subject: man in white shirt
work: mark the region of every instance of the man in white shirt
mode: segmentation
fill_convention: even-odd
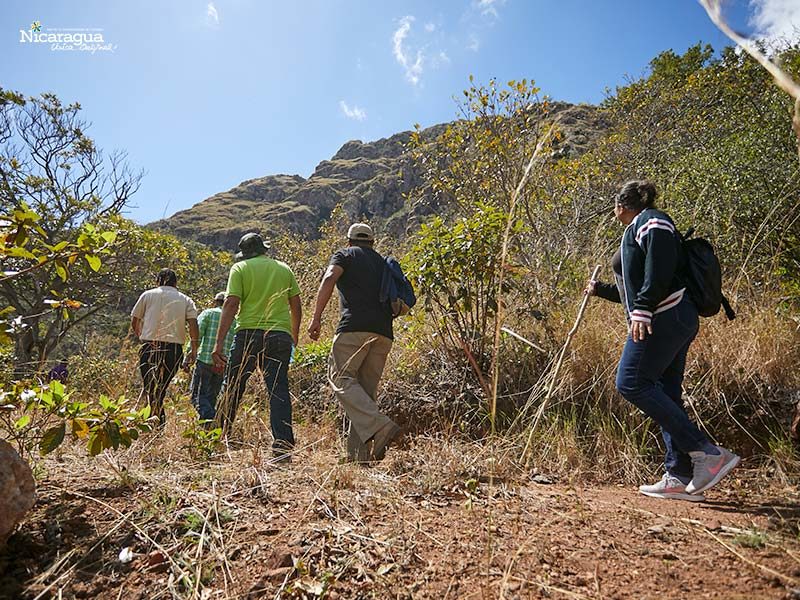
[[[162,269],[157,276],[157,287],[143,292],[131,312],[131,327],[142,343],[139,350],[139,367],[143,382],[142,395],[146,396],[153,415],[158,417],[160,424],[164,425],[165,417],[163,403],[169,384],[181,365],[187,325],[190,333],[191,349],[186,361],[188,365],[193,364],[196,358],[199,344],[199,330],[197,320],[197,309],[192,299],[177,290],[177,276],[171,269]]]

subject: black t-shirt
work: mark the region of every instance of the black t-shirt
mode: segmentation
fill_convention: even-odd
[[[622,268],[621,253],[618,248],[612,257],[611,264],[613,272],[615,276],[622,277]]]
[[[620,249],[618,249],[614,254],[611,261],[612,268],[615,279],[615,284],[605,283],[598,281],[595,288],[597,296],[616,303],[621,303],[621,295],[624,291],[622,276],[622,266]]]
[[[393,339],[391,308],[386,304],[379,303],[379,295],[385,261],[383,257],[370,247],[353,246],[336,251],[329,264],[341,267],[344,271],[336,283],[339,291],[341,314],[336,332],[366,332],[375,333]]]

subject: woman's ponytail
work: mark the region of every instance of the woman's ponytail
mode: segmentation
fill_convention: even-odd
[[[616,202],[621,206],[626,209],[638,211],[653,207],[657,196],[657,191],[655,185],[651,182],[647,180],[633,180],[624,184],[617,197]]]

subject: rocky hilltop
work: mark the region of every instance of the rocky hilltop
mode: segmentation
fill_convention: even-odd
[[[329,160],[322,161],[307,180],[299,175],[271,175],[245,181],[230,190],[216,194],[166,219],[152,223],[151,227],[222,249],[233,250],[241,235],[249,231],[258,231],[268,237],[271,231],[288,231],[310,238],[316,237],[320,226],[328,219],[333,209],[340,204],[351,219],[367,219],[394,235],[401,235],[432,207],[423,203],[413,209],[406,206],[405,196],[420,183],[406,149],[411,133],[407,131],[373,142],[349,141]],[[558,155],[565,156],[579,154],[586,150],[603,128],[601,116],[595,106],[553,103],[552,114],[558,114],[564,138],[559,144]],[[441,124],[422,130],[422,138],[431,140],[440,134],[447,124]]]

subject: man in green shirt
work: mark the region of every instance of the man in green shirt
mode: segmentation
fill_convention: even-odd
[[[202,311],[197,319],[200,339],[196,363],[190,387],[190,391],[192,405],[197,409],[200,419],[206,421],[212,421],[216,414],[216,401],[222,386],[223,381],[224,369],[215,367],[213,361],[212,354],[220,321],[225,296],[225,292],[219,292],[214,299],[214,307]],[[225,337],[223,351],[225,357],[229,357],[235,331],[235,321]],[[189,366],[186,360],[183,367],[188,371]]]
[[[270,418],[273,437],[273,453],[277,458],[289,460],[294,443],[292,424],[292,410],[288,384],[288,369],[293,344],[297,346],[302,313],[299,287],[290,267],[265,255],[268,246],[257,233],[248,233],[241,238],[236,262],[231,268],[218,331],[212,357],[217,368],[227,363],[225,379],[225,394],[217,415],[226,434],[231,427],[248,379],[257,367],[262,371],[270,402]],[[224,339],[236,315],[238,323],[229,361],[224,353]]]

